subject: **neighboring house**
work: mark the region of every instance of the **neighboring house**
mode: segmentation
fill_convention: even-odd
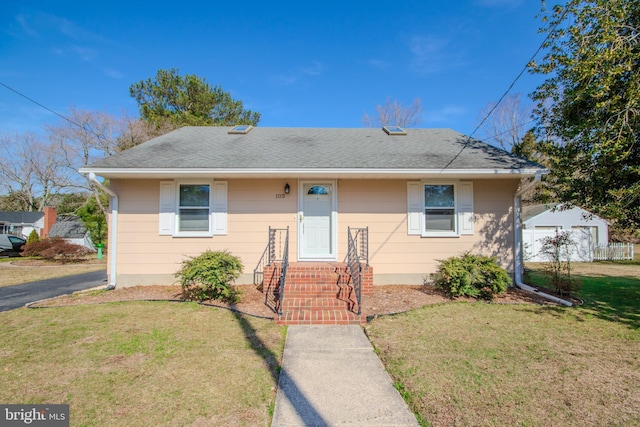
[[[570,232],[573,243],[570,254],[570,260],[575,261],[588,262],[593,261],[593,249],[596,245],[608,243],[608,222],[601,218],[579,207],[564,209],[559,205],[553,204],[537,205],[524,207],[522,211],[523,231],[522,229],[525,257],[525,261],[538,262],[550,261],[540,253],[544,237],[552,237],[561,231]]]
[[[110,285],[126,286],[176,283],[174,275],[184,260],[208,250],[228,250],[242,260],[246,270],[237,283],[252,283],[252,269],[259,263],[269,239],[269,228],[289,228],[289,261],[310,264],[325,261],[344,261],[347,256],[347,227],[368,228],[368,260],[375,284],[420,284],[437,269],[438,261],[468,251],[496,256],[500,263],[514,274],[519,253],[518,217],[519,199],[517,193],[523,180],[548,172],[540,166],[448,129],[384,129],[267,128],[242,126],[238,127],[184,127],[81,169],[81,173],[108,178],[111,198],[109,223]]]
[[[90,234],[83,223],[76,217],[64,217],[59,219],[52,227],[49,233],[50,238],[56,237],[61,238],[70,243],[82,246],[92,251],[96,251],[96,248],[90,236]]]
[[[56,221],[56,209],[52,207],[45,207],[43,212],[0,212],[0,234],[11,234],[23,237],[26,239],[33,230],[37,232],[39,237],[44,238],[47,234],[51,227]]]

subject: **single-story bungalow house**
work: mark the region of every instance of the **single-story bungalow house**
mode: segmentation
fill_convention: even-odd
[[[109,179],[110,215],[108,276],[111,287],[177,283],[174,274],[187,257],[199,255],[206,250],[227,250],[242,259],[246,270],[236,283],[247,284],[254,282],[253,269],[260,264],[271,239],[270,229],[288,229],[288,262],[304,266],[347,261],[349,246],[349,229],[366,230],[367,266],[373,284],[421,284],[436,269],[439,261],[469,251],[493,256],[519,280],[521,267],[519,219],[521,193],[548,171],[538,165],[449,129],[355,128],[272,128],[239,126],[231,127],[184,127],[80,169],[98,184],[97,176]]]
[[[42,212],[28,212],[10,211],[0,212],[0,234],[11,234],[22,237],[26,239],[34,229],[40,238],[47,237],[49,230],[56,221],[56,208],[52,207],[45,207]]]
[[[558,204],[547,204],[522,207],[522,227],[525,261],[538,262],[550,261],[540,253],[544,237],[554,237],[559,231],[571,232],[571,238],[574,244],[571,246],[570,259],[574,261],[588,262],[593,261],[593,248],[598,245],[608,243],[608,222],[594,214],[579,207],[564,208]]]

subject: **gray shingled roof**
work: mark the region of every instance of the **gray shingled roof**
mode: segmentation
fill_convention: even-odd
[[[449,129],[408,129],[406,136],[389,136],[380,128],[269,128],[255,127],[247,134],[228,134],[230,127],[184,127],[86,167],[80,171],[102,174],[115,170],[129,170],[133,171],[190,169],[211,170],[229,169],[252,170],[312,170],[316,169],[349,170],[458,170],[537,170],[543,167]]]
[[[0,222],[4,223],[15,224],[33,224],[43,218],[44,214],[43,212],[0,212]]]
[[[543,204],[524,206],[522,208],[522,221],[526,221],[542,213],[554,208],[559,204],[553,203],[549,204]]]
[[[87,230],[83,223],[78,221],[65,221],[61,222],[58,222],[52,225],[51,229],[48,235],[50,237],[56,237],[72,239],[76,239],[83,238],[87,232]]]

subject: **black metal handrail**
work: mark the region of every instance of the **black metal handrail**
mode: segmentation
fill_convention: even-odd
[[[258,285],[263,283],[264,275],[264,268],[269,265],[275,262],[282,261],[284,257],[285,247],[285,239],[286,241],[286,250],[288,253],[288,228],[284,229],[280,229],[269,227],[268,241],[259,261],[254,270],[254,284]]]
[[[366,266],[369,266],[368,247],[368,227],[360,228],[353,228],[349,227],[349,233],[354,233],[353,237],[354,243],[356,247],[356,251],[358,255],[358,259],[362,262],[364,262]]]
[[[368,228],[354,228],[348,227],[348,249],[347,254],[348,266],[351,278],[351,282],[356,296],[358,309],[357,314],[361,315],[362,274],[361,276],[362,268],[361,260],[365,260],[367,267],[368,265]],[[351,235],[353,230],[355,235]]]
[[[268,264],[268,255],[270,246],[268,242],[258,263],[253,271],[253,281],[254,285],[262,285],[264,278],[264,269]]]
[[[279,296],[279,300],[278,311],[281,316],[282,310],[283,301],[285,290],[286,277],[289,261],[288,263],[289,247],[289,229],[287,226],[284,239],[284,245],[282,249],[282,256],[281,271],[278,288]]]

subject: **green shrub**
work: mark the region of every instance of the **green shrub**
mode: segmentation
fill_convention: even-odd
[[[437,271],[433,276],[435,287],[444,291],[452,297],[465,296],[486,299],[492,299],[494,295],[503,293],[511,283],[511,279],[507,271],[498,265],[495,257],[475,255],[468,252],[459,257],[453,257],[440,261]]]
[[[40,257],[46,260],[60,262],[64,264],[71,262],[76,262],[84,260],[89,251],[88,249],[80,245],[69,243],[63,239],[58,237],[48,238],[34,242],[25,244],[22,256],[31,257]]]
[[[210,300],[219,300],[231,302],[237,301],[238,295],[231,286],[231,282],[237,278],[243,272],[243,266],[241,260],[226,251],[212,251],[208,250],[197,257],[192,257],[182,263],[182,267],[175,275],[180,281],[182,288],[182,299],[187,300],[201,301]]]
[[[27,236],[26,244],[32,243],[40,241],[40,238],[38,234],[34,228],[30,233],[28,237]]]

